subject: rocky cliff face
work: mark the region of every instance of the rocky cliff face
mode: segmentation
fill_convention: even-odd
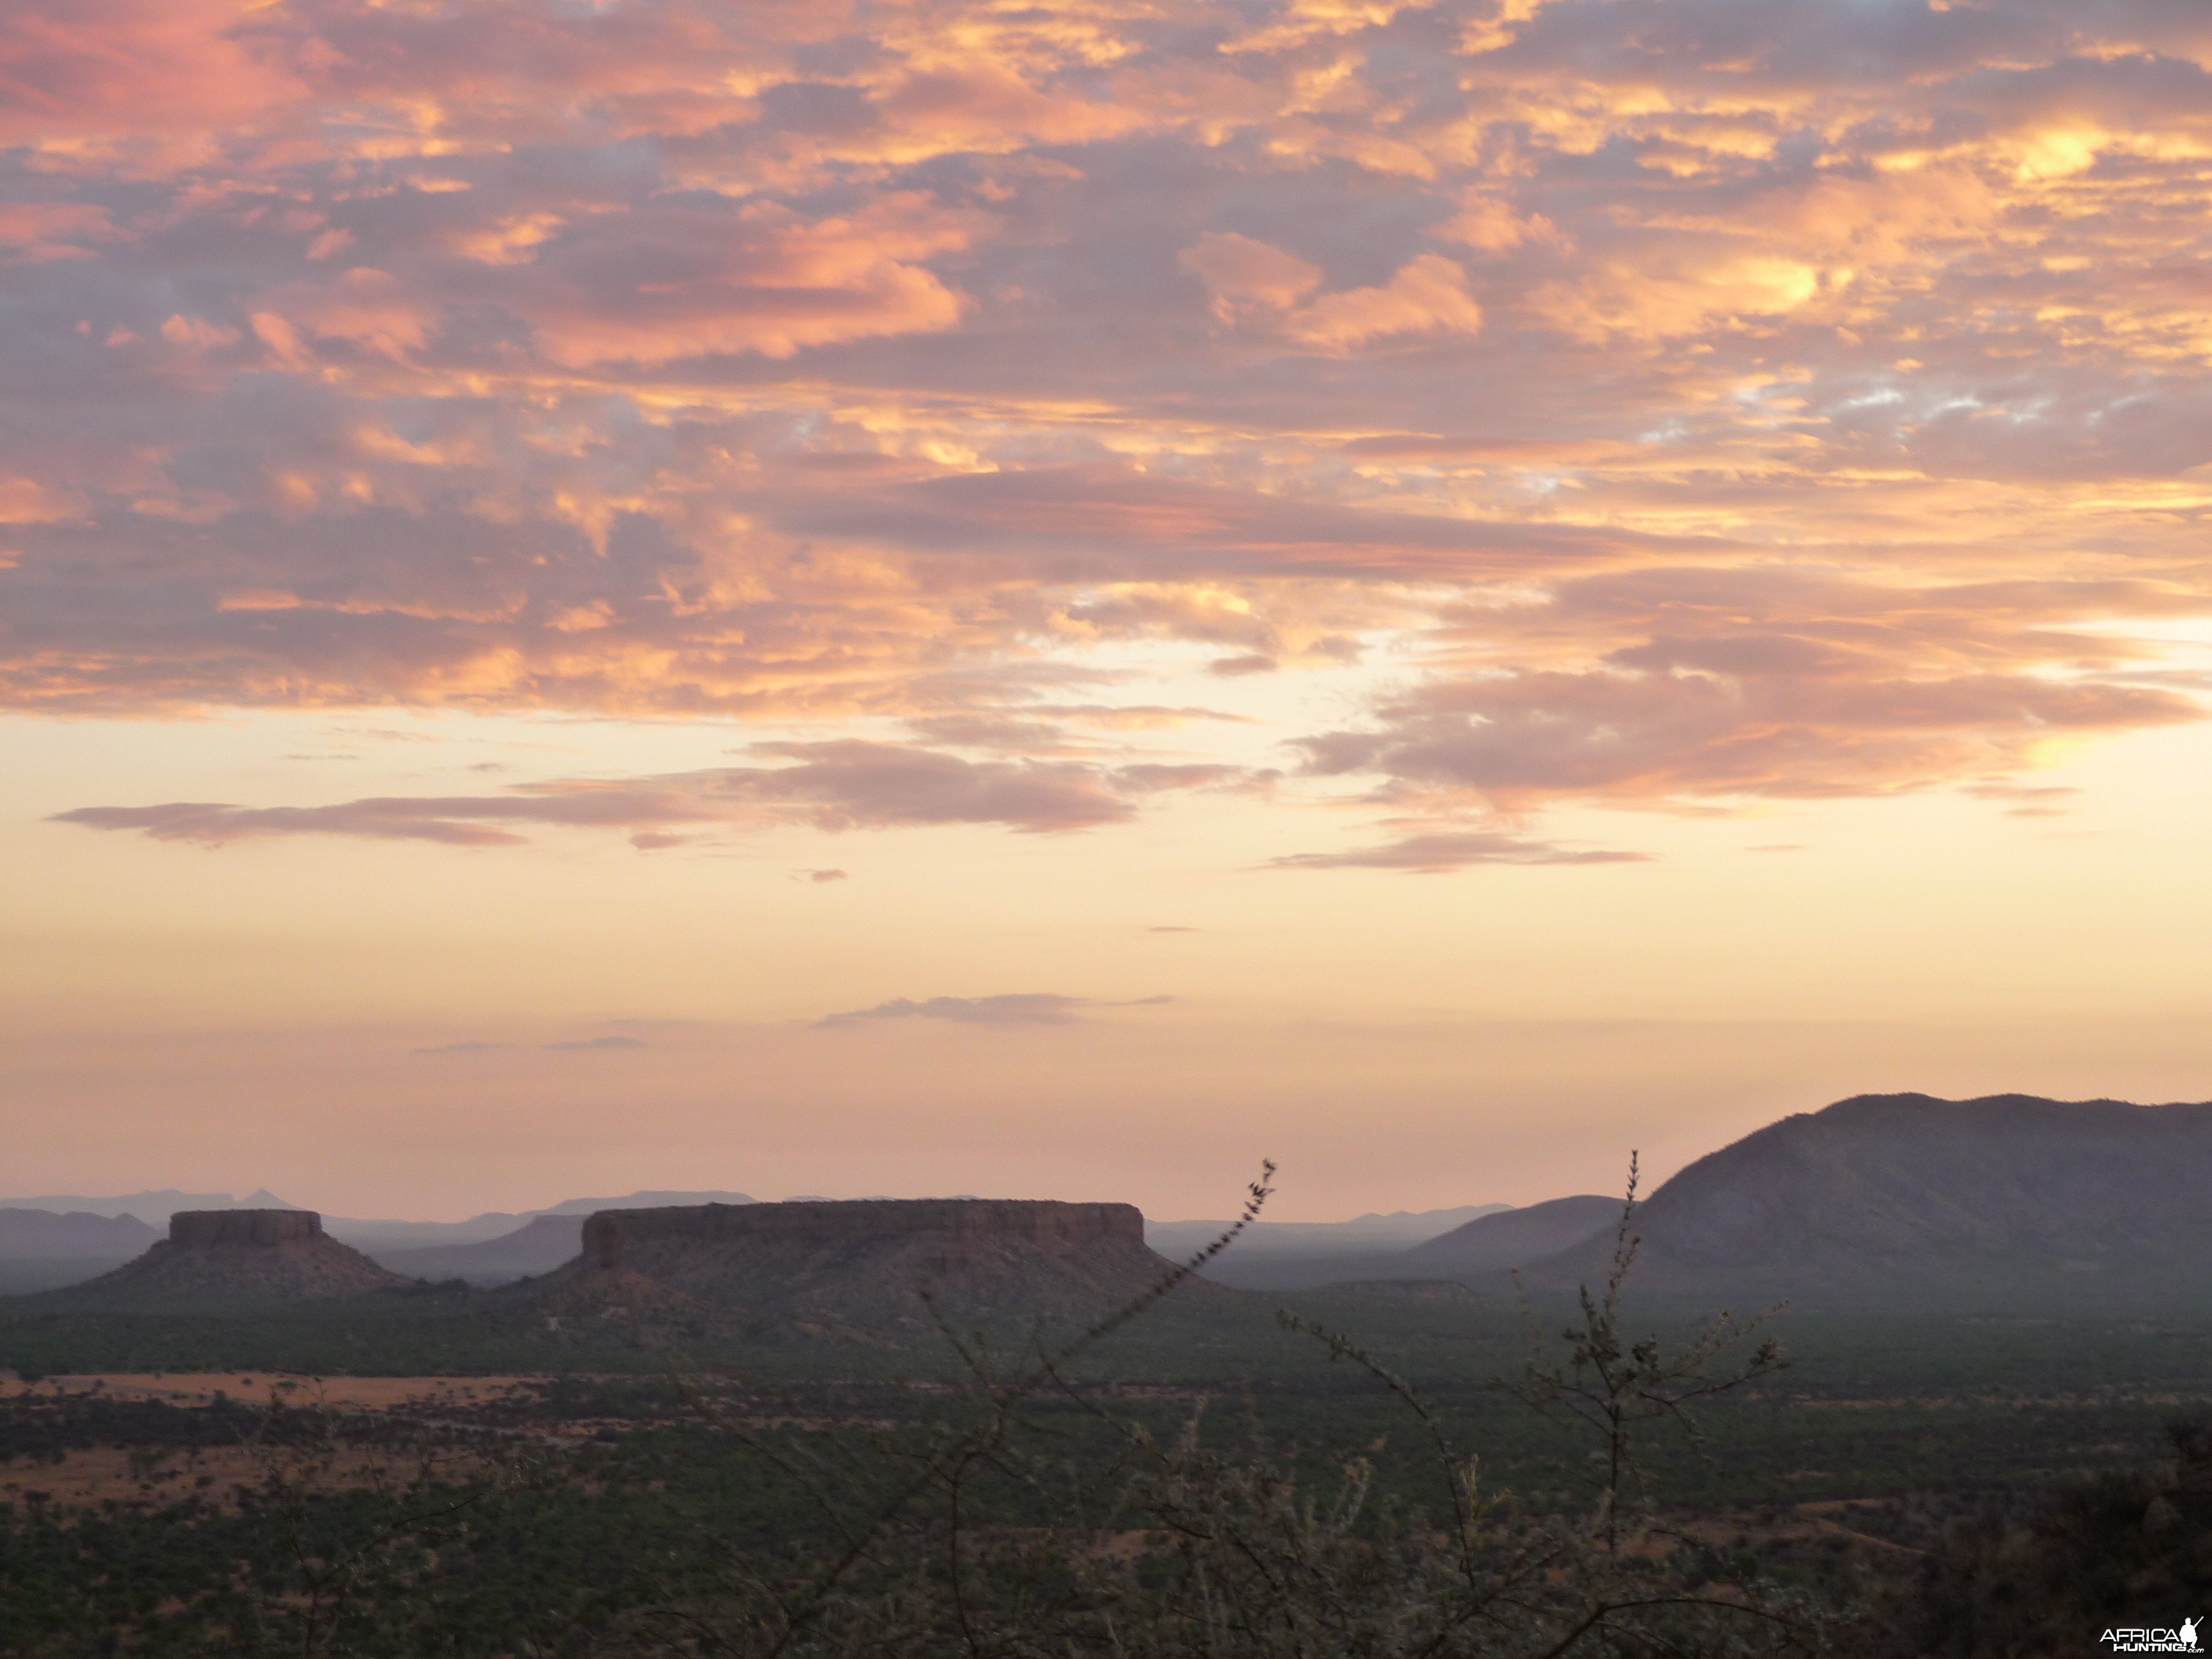
[[[325,1237],[319,1214],[312,1211],[262,1210],[179,1211],[170,1218],[169,1243],[189,1249],[234,1245],[254,1246],[309,1245]]]
[[[1151,1256],[1144,1243],[1142,1214],[1133,1205],[1079,1204],[1040,1200],[882,1200],[806,1202],[738,1206],[719,1205],[599,1212],[586,1219],[582,1234],[584,1255],[600,1267],[621,1267],[633,1248],[663,1259],[735,1247],[873,1248],[895,1240],[935,1251],[950,1264],[963,1253],[1012,1244],[1066,1256],[1097,1249],[1122,1255],[1133,1249]]]
[[[698,1304],[857,1323],[920,1328],[927,1322],[918,1291],[926,1285],[940,1305],[965,1317],[1062,1313],[1079,1316],[1141,1291],[1172,1267],[1144,1244],[1142,1215],[1133,1206],[1024,1200],[931,1200],[707,1206],[601,1212],[585,1223],[580,1258],[544,1283],[542,1296],[570,1306],[597,1281],[611,1294],[647,1282]]]
[[[325,1300],[398,1286],[409,1282],[324,1234],[319,1213],[301,1211],[234,1210],[178,1212],[171,1218],[169,1236],[112,1273],[62,1293],[71,1298],[149,1308],[222,1308]]]

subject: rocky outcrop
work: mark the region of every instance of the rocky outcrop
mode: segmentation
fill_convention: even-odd
[[[153,1310],[248,1307],[326,1300],[397,1287],[410,1282],[324,1234],[319,1213],[289,1209],[179,1212],[171,1217],[169,1236],[115,1271],[63,1293],[71,1299]]]
[[[961,1318],[1068,1315],[1080,1317],[1142,1291],[1173,1268],[1144,1244],[1142,1214],[1133,1206],[1039,1200],[884,1200],[605,1211],[586,1221],[580,1258],[538,1287],[539,1297],[573,1303],[594,1284],[651,1282],[701,1305],[854,1325],[918,1328],[927,1324],[921,1291]]]

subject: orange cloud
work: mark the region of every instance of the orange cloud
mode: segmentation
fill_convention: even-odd
[[[1452,261],[1433,253],[1417,256],[1382,285],[1322,295],[1287,319],[1288,331],[1303,342],[1332,350],[1346,351],[1378,339],[1439,333],[1472,335],[1480,330],[1484,314],[1468,291],[1466,273]]]
[[[398,361],[420,349],[427,341],[434,314],[429,308],[412,300],[390,272],[358,265],[327,283],[296,283],[258,297],[264,307],[252,313],[252,327],[284,368],[306,366],[301,343],[302,337],[348,349],[351,353]]]
[[[1184,702],[1123,680],[1172,672],[1242,699],[1309,672],[1346,675],[1340,714],[1279,733],[1309,764],[1298,789],[1465,805],[1893,792],[2025,769],[2050,732],[2112,732],[2192,716],[2184,628],[2212,599],[2196,538],[2211,503],[2212,307],[2205,304],[2212,40],[2194,9],[2152,3],[2119,23],[2035,6],[1931,11],[1891,28],[1849,7],[1788,18],[1692,0],[1649,15],[1585,5],[1271,2],[1167,27],[1144,5],[819,5],[459,8],[34,0],[0,21],[0,82],[18,94],[0,228],[12,289],[0,586],[0,695],[12,708],[113,713],[380,703],[887,722],[1015,764],[1079,766],[1101,812],[1130,807],[1142,766],[1265,767],[1212,720],[1163,760],[1054,714],[1119,685],[1138,709]],[[513,818],[420,817],[446,838],[507,834]]]
[[[741,351],[787,359],[805,347],[952,327],[959,319],[962,302],[939,278],[916,261],[965,246],[973,232],[969,222],[934,209],[919,195],[882,197],[857,215],[808,220],[781,206],[757,204],[726,217],[667,221],[665,234],[683,245],[681,263],[696,271],[660,280],[628,281],[611,270],[600,281],[589,255],[579,255],[568,293],[533,308],[544,350],[556,363],[579,369],[609,362],[661,362],[675,358]]]
[[[1179,255],[1179,263],[1200,278],[1211,295],[1213,315],[1231,326],[1257,321],[1303,343],[1329,351],[1345,351],[1381,338],[1438,333],[1474,334],[1482,327],[1482,309],[1469,293],[1464,270],[1438,254],[1421,254],[1407,263],[1385,284],[1312,296],[1323,280],[1320,268],[1279,248],[1235,233],[1217,233],[1202,238]]]

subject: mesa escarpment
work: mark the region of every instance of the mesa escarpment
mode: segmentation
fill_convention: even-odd
[[[264,1305],[331,1299],[401,1286],[410,1282],[325,1234],[319,1212],[290,1209],[179,1212],[171,1217],[168,1236],[117,1270],[64,1292],[69,1297],[153,1308]]]
[[[228,1246],[310,1246],[324,1236],[319,1212],[291,1210],[233,1210],[175,1212],[171,1218],[168,1243],[189,1249],[216,1249]]]
[[[538,1296],[570,1306],[598,1287],[615,1304],[646,1283],[700,1304],[857,1323],[917,1328],[927,1322],[920,1290],[963,1317],[1090,1313],[1146,1290],[1174,1267],[1144,1244],[1142,1214],[1132,1205],[1042,1200],[883,1200],[604,1211],[585,1222],[580,1257],[539,1285]]]

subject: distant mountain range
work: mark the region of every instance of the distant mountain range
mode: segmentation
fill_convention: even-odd
[[[1787,1297],[1801,1306],[1854,1308],[2069,1307],[2081,1310],[2212,1304],[2212,1103],[2151,1106],[2002,1096],[1960,1102],[1912,1094],[1860,1097],[1781,1120],[1688,1165],[1636,1208],[1637,1290],[1732,1304]],[[1361,1217],[1344,1224],[1256,1223],[1206,1273],[1228,1286],[1279,1291],[1343,1283],[1455,1281],[1481,1294],[1510,1294],[1514,1271],[1534,1292],[1565,1292],[1604,1279],[1622,1206],[1618,1198],[1582,1194],[1512,1210],[1502,1206]],[[493,1285],[551,1273],[576,1259],[587,1214],[752,1203],[739,1194],[649,1192],[617,1199],[574,1199],[541,1211],[442,1224],[326,1220],[324,1231],[404,1277]],[[143,1250],[155,1236],[139,1213],[185,1197],[210,1210],[247,1206],[165,1192],[123,1200],[51,1199],[73,1213],[0,1205],[0,1292],[39,1289],[89,1278]],[[1227,1227],[1224,1221],[1144,1223],[1143,1244],[1167,1258],[1186,1259]],[[860,1214],[865,1203],[818,1206],[826,1214]]]
[[[494,1285],[548,1271],[574,1256],[584,1217],[602,1209],[755,1202],[741,1193],[647,1191],[619,1197],[571,1199],[543,1210],[518,1213],[489,1212],[453,1224],[324,1217],[323,1233],[407,1278],[465,1279],[475,1284]],[[181,1211],[299,1210],[264,1190],[242,1201],[227,1194],[191,1194],[166,1189],[111,1198],[65,1196],[0,1200],[0,1294],[21,1294],[90,1280],[134,1258],[163,1235],[173,1214]]]
[[[0,1211],[28,1210],[60,1213],[83,1213],[106,1218],[132,1217],[156,1231],[166,1229],[170,1215],[180,1211],[296,1208],[264,1189],[240,1200],[228,1194],[191,1194],[172,1188],[121,1196],[100,1198],[76,1195],[54,1195],[0,1199]]]
[[[130,1214],[112,1216],[83,1210],[57,1213],[40,1210],[0,1207],[0,1295],[33,1291],[89,1279],[142,1253],[162,1237],[161,1231]]]
[[[439,1223],[325,1217],[326,1234],[382,1260],[386,1254],[463,1247],[495,1242],[517,1233],[538,1218],[557,1217],[581,1218],[601,1209],[699,1205],[711,1203],[744,1205],[757,1201],[746,1194],[725,1191],[672,1191],[653,1190],[613,1197],[570,1199],[544,1208],[519,1212],[485,1212],[459,1222]]]
[[[487,1240],[409,1248],[370,1247],[367,1252],[381,1265],[409,1277],[440,1281],[459,1279],[477,1285],[494,1285],[548,1273],[577,1257],[586,1213],[556,1212],[536,1215],[512,1231]],[[599,1203],[599,1208],[631,1208],[632,1200],[611,1200]]]
[[[1471,1282],[1550,1257],[1618,1221],[1623,1205],[1620,1198],[1576,1196],[1518,1208],[1498,1206],[1360,1219],[1399,1224],[1393,1228],[1354,1231],[1362,1223],[1340,1224],[1346,1231],[1332,1238],[1333,1229],[1317,1227],[1279,1245],[1262,1236],[1253,1250],[1241,1239],[1206,1270],[1207,1276],[1238,1288],[1275,1291],[1310,1289],[1338,1283],[1449,1279]],[[1431,1228],[1431,1220],[1454,1220],[1457,1224]]]
[[[1257,1221],[1249,1224],[1236,1242],[1206,1269],[1207,1276],[1230,1285],[1271,1285],[1279,1273],[1298,1278],[1300,1264],[1314,1261],[1340,1263],[1351,1259],[1388,1257],[1479,1218],[1510,1209],[1508,1205],[1491,1204],[1415,1212],[1370,1213],[1340,1223]],[[1227,1220],[1148,1221],[1144,1224],[1147,1246],[1164,1256],[1183,1261],[1221,1236],[1233,1224]]]
[[[109,1217],[89,1212],[55,1213],[34,1210],[0,1209],[0,1259],[21,1260],[88,1258],[134,1255],[161,1237],[162,1232],[132,1216]]]
[[[617,1197],[571,1199],[544,1209],[521,1212],[488,1212],[455,1223],[434,1223],[324,1217],[324,1232],[404,1276],[441,1281],[457,1278],[485,1287],[551,1272],[577,1255],[583,1219],[595,1211],[756,1202],[741,1192],[654,1190]],[[1372,1256],[1378,1261],[1474,1219],[1508,1209],[1503,1205],[1482,1205],[1428,1212],[1364,1215],[1343,1223],[1255,1223],[1209,1273],[1229,1284],[1267,1284],[1269,1269],[1287,1267],[1298,1279],[1297,1264],[1320,1261],[1334,1269]],[[82,1233],[83,1248],[13,1248],[6,1218],[33,1215],[33,1200],[0,1200],[0,1293],[50,1287],[104,1273],[152,1243],[173,1212],[179,1209],[297,1208],[264,1193],[251,1205],[222,1195],[164,1191],[106,1199],[50,1199],[41,1205],[72,1204],[94,1218],[112,1214],[139,1228],[127,1239],[119,1232],[103,1243]],[[1146,1243],[1164,1255],[1184,1260],[1224,1231],[1229,1221],[1146,1222]],[[28,1241],[32,1232],[19,1220],[20,1237]]]

